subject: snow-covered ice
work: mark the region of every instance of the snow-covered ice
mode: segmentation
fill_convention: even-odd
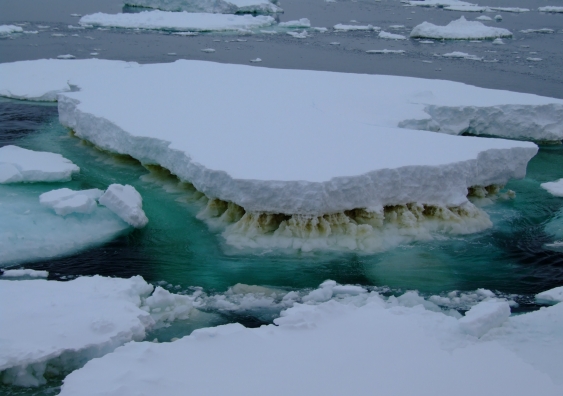
[[[66,282],[39,280],[26,280],[12,281],[0,276],[0,311],[2,315],[2,325],[0,329],[0,378],[3,383],[24,386],[35,386],[46,383],[44,374],[55,372],[63,374],[80,367],[90,359],[102,356],[129,341],[144,339],[146,330],[156,325],[179,318],[186,318],[192,308],[191,297],[174,295],[158,287],[152,295],[153,287],[145,282],[140,276],[124,279],[95,276],[79,278]]]
[[[470,309],[463,318],[459,319],[460,328],[465,332],[476,337],[481,337],[492,329],[500,326],[510,317],[510,305],[505,301],[501,301],[490,299],[481,302]]]
[[[509,12],[518,13],[529,12],[530,10],[526,8],[514,7],[487,7],[491,10],[494,11]]]
[[[481,61],[483,58],[463,52],[457,51],[453,51],[455,52],[447,53],[446,53],[441,56],[448,58],[452,58],[465,59],[472,60]]]
[[[507,318],[508,303],[492,300],[479,304],[479,316],[472,315],[474,322],[488,323],[489,331],[480,338],[465,333],[462,319],[444,314],[436,305],[410,292],[398,298],[391,297],[387,300],[378,294],[353,285],[338,285],[332,281],[326,281],[306,298],[282,312],[272,325],[252,329],[236,324],[200,329],[172,343],[130,343],[99,359],[92,360],[66,378],[60,396],[121,395],[125,391],[140,395],[166,394],[172,396],[185,394],[186,388],[195,393],[224,394],[259,394],[266,388],[271,395],[304,394],[346,394],[373,395],[375,387],[378,393],[396,395],[424,394],[472,396],[476,394],[491,395],[499,392],[516,396],[539,394],[547,396],[561,395],[563,380],[560,371],[562,361],[563,303],[533,313]],[[339,292],[347,297],[338,298]]]
[[[476,20],[483,21],[490,21],[494,20],[492,18],[485,15],[482,15],[478,17],[477,16]]]
[[[97,205],[96,201],[103,193],[103,191],[98,189],[82,190],[76,191],[66,188],[54,190],[41,194],[39,197],[40,204],[54,210],[56,214],[63,216],[73,213],[81,213],[90,214],[96,209]]]
[[[543,304],[555,304],[563,302],[563,286],[557,287],[537,294],[535,297],[536,302]]]
[[[152,8],[159,9],[165,11],[181,11],[205,13],[221,13],[225,14],[246,13],[260,13],[264,14],[284,12],[277,4],[277,1],[261,0],[125,0],[124,5]]]
[[[476,21],[467,21],[463,15],[460,19],[451,21],[447,26],[439,26],[428,22],[424,22],[414,27],[410,35],[411,37],[415,38],[454,39],[464,40],[481,39],[490,39],[502,37],[511,37],[512,33],[506,29],[502,28],[492,27],[487,26],[480,22]]]
[[[404,36],[399,34],[390,33],[385,31],[381,31],[380,33],[379,31],[378,37],[383,39],[400,40],[404,40],[408,39]]]
[[[135,29],[150,29],[176,31],[231,31],[235,30],[257,28],[269,26],[275,24],[275,19],[270,16],[258,15],[259,16],[201,13],[177,12],[169,12],[156,10],[137,13],[128,13],[112,14],[98,13],[86,15],[80,19],[79,23],[83,25]]]
[[[522,138],[559,139],[563,136],[563,101],[533,95],[483,89],[452,82],[401,77],[271,69],[183,60],[167,64],[144,65],[100,60],[77,60],[75,72],[68,69],[69,62],[52,60],[0,64],[0,91],[27,95],[25,87],[33,87],[34,79],[51,79],[46,88],[53,96],[59,84],[59,119],[79,136],[109,151],[130,155],[144,163],[163,166],[210,198],[202,219],[216,218],[234,226],[229,229],[229,240],[235,244],[243,237],[255,241],[278,230],[278,239],[291,244],[308,228],[320,238],[341,233],[355,236],[344,245],[355,247],[361,235],[373,235],[375,229],[389,221],[412,230],[429,219],[425,213],[432,213],[431,219],[441,219],[438,228],[450,232],[475,232],[491,225],[485,214],[468,203],[467,187],[504,184],[511,178],[524,176],[527,162],[537,151],[537,146],[524,142],[451,136],[421,131],[425,129],[454,134],[466,132]],[[236,146],[216,144],[224,140],[226,131],[236,131]],[[253,122],[237,117],[248,105],[256,110]],[[122,109],[124,105],[138,109],[136,117],[128,117]],[[202,108],[222,108],[222,117],[215,117]],[[308,91],[307,97],[294,97],[295,89]],[[404,204],[399,211],[384,208]],[[206,132],[184,134],[185,129]],[[240,100],[240,92],[245,92],[245,101]],[[34,90],[39,98],[46,93]],[[75,88],[70,93],[68,82]]]
[[[311,27],[311,23],[309,19],[307,18],[302,18],[298,20],[293,20],[285,22],[281,22],[277,25],[280,27],[291,28],[309,28]]]
[[[563,7],[559,6],[543,6],[545,7],[540,7],[539,6],[538,11],[542,12],[557,13],[563,13]]]
[[[21,33],[23,32],[23,28],[19,26],[11,25],[0,25],[0,36],[8,35],[14,33]]]
[[[336,31],[370,31],[374,30],[376,31],[380,30],[380,28],[372,25],[354,25],[338,24],[333,27]]]
[[[71,180],[72,175],[80,171],[79,167],[59,154],[47,152],[41,152],[29,150],[17,146],[9,145],[0,148],[0,184],[14,183],[49,182],[62,182]]]
[[[549,182],[543,183],[539,186],[546,190],[554,196],[563,197],[563,179],[559,179],[559,180],[553,182]]]
[[[129,185],[112,184],[108,188],[99,198],[98,202],[106,207],[115,213],[127,223],[136,228],[142,228],[149,222],[142,208],[142,198],[135,188]]]

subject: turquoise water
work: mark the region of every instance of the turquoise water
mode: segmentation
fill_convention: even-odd
[[[494,221],[494,227],[482,233],[465,236],[449,236],[428,242],[403,245],[381,254],[344,253],[234,254],[224,249],[222,235],[208,229],[207,225],[194,217],[201,206],[188,199],[193,191],[178,185],[178,180],[162,171],[151,172],[132,158],[105,153],[73,136],[58,123],[56,116],[50,116],[39,128],[18,139],[17,144],[28,149],[58,152],[81,167],[81,173],[68,183],[2,186],[22,193],[37,194],[51,189],[65,187],[76,189],[95,188],[105,189],[111,183],[132,184],[144,198],[144,209],[151,222],[143,230],[134,230],[102,246],[91,247],[80,253],[67,257],[26,264],[29,268],[48,269],[54,278],[97,273],[114,276],[142,275],[149,282],[165,281],[183,291],[190,286],[201,286],[209,293],[220,292],[237,283],[264,285],[294,289],[315,287],[328,278],[338,282],[389,287],[395,291],[416,289],[425,294],[437,294],[454,290],[474,290],[480,287],[527,296],[563,283],[563,254],[544,248],[544,244],[558,239],[544,233],[544,226],[562,206],[563,199],[554,197],[539,187],[540,183],[563,177],[563,146],[544,146],[528,166],[528,176],[523,180],[513,181],[506,187],[516,191],[516,199],[497,202],[484,207]]]

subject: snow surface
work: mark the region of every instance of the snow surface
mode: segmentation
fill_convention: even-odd
[[[546,6],[544,7],[540,7],[539,6],[538,11],[542,12],[559,13],[563,13],[563,7],[555,6]]]
[[[14,183],[51,182],[62,182],[71,180],[72,175],[80,171],[79,167],[59,154],[47,152],[41,152],[29,150],[11,145],[0,147],[0,184]]]
[[[115,213],[127,223],[136,228],[142,228],[149,222],[142,208],[142,198],[135,188],[129,185],[112,184],[108,188],[99,198],[98,202],[106,207]]]
[[[535,297],[537,303],[544,304],[555,304],[563,302],[563,286],[559,287],[552,289],[539,293]]]
[[[386,300],[378,294],[353,285],[339,285],[332,281],[326,281],[299,303],[282,312],[275,324],[253,329],[234,324],[196,330],[192,334],[172,343],[130,343],[99,359],[90,360],[84,367],[66,376],[60,396],[115,395],[129,394],[142,395],[184,395],[187,389],[194,393],[217,394],[263,394],[265,388],[270,395],[307,394],[348,394],[373,395],[376,388],[378,394],[403,395],[423,394],[464,396],[506,394],[517,396],[533,394],[561,395],[563,383],[560,367],[563,361],[563,303],[543,310],[506,319],[506,302],[491,301],[502,307],[504,322],[490,318],[489,331],[480,338],[468,334],[463,330],[462,319],[442,313],[436,305],[417,296],[416,292],[410,292],[398,298],[391,297]],[[489,308],[490,300],[482,303]]]
[[[8,35],[14,33],[22,33],[23,31],[23,29],[21,27],[13,25],[0,25],[0,36]]]
[[[103,355],[132,340],[142,341],[147,329],[178,317],[186,318],[192,306],[190,297],[171,294],[161,288],[157,288],[152,296],[153,286],[148,284],[140,276],[124,279],[95,276],[79,278],[66,282],[39,280],[28,280],[18,281],[0,280],[0,311],[2,315],[2,325],[0,329],[0,379],[3,383],[24,386],[36,386],[45,383],[44,373],[54,372],[67,372],[82,366],[87,360]],[[159,311],[156,315],[151,311]]]
[[[25,86],[33,87],[33,76],[51,77],[64,91],[69,80],[81,90],[59,95],[60,122],[74,130],[78,136],[111,151],[128,154],[145,163],[160,164],[210,197],[238,204],[249,212],[320,214],[358,208],[378,208],[415,202],[434,205],[458,206],[467,202],[467,186],[503,184],[511,178],[524,176],[527,162],[538,149],[531,143],[452,136],[398,128],[432,129],[455,134],[471,129],[479,133],[529,136],[530,131],[562,139],[563,101],[531,95],[483,89],[452,82],[401,77],[271,69],[193,61],[178,61],[168,64],[140,65],[109,61],[87,60],[71,62],[80,69],[85,62],[93,72],[88,76],[67,71],[68,62],[59,70],[56,65],[65,61],[43,60],[0,65],[0,76],[7,76],[0,83],[2,92],[25,92]],[[253,122],[235,116],[249,106],[256,110]],[[236,146],[219,144],[229,131],[236,131]],[[307,89],[308,97],[294,97],[295,89]],[[137,109],[133,118],[124,107]],[[221,108],[222,117],[213,116],[216,108]],[[186,129],[205,133],[184,133]],[[245,101],[239,99],[244,91]]]
[[[487,26],[480,22],[476,21],[467,21],[463,15],[460,19],[451,21],[447,26],[440,26],[427,22],[415,26],[411,32],[410,37],[417,38],[452,39],[464,40],[481,39],[492,39],[502,37],[512,37],[512,33],[506,29],[502,28],[492,27]]]
[[[80,19],[79,23],[82,25],[136,29],[150,29],[176,31],[227,31],[256,28],[269,26],[275,24],[275,19],[270,16],[263,16],[218,14],[204,13],[170,12],[156,10],[137,13],[130,13],[112,14],[98,13],[86,15]]]
[[[460,328],[465,332],[476,337],[481,337],[492,329],[500,326],[510,317],[510,305],[505,301],[492,300],[485,300],[474,306],[467,312],[463,318],[459,319]]]
[[[41,194],[39,197],[40,204],[54,210],[56,214],[63,216],[73,213],[81,213],[90,214],[96,209],[97,205],[96,200],[103,194],[103,190],[95,189],[75,191],[67,188],[63,188],[61,189],[54,190]]]
[[[560,179],[554,182],[549,182],[543,183],[539,186],[546,190],[553,195],[559,197],[563,197],[563,179]]]
[[[124,0],[125,5],[159,9],[165,11],[181,11],[205,13],[220,13],[224,14],[247,13],[261,13],[263,14],[283,12],[283,10],[273,2],[266,0]]]

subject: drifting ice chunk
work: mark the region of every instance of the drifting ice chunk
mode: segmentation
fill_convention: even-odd
[[[477,16],[476,20],[485,21],[492,21],[493,19],[485,15],[482,15],[478,17]]]
[[[334,26],[334,29],[338,31],[361,31],[368,30],[366,31],[375,30],[380,30],[380,28],[372,25],[350,25],[338,24]]]
[[[538,362],[526,363],[514,352],[522,343],[521,339],[507,341],[505,347],[499,344],[509,337],[498,336],[499,342],[485,342],[460,334],[456,319],[421,307],[390,306],[376,293],[363,292],[364,303],[328,301],[317,305],[297,304],[283,312],[274,324],[253,329],[234,324],[196,330],[191,335],[171,343],[130,343],[99,359],[90,360],[85,366],[66,377],[60,396],[121,396],[125,388],[129,394],[180,396],[189,388],[192,392],[216,395],[247,394],[250,383],[254,389],[268,389],[268,394],[274,396],[293,394],[304,395],[316,394],[331,395],[341,394],[372,395],[376,383],[378,393],[393,395],[456,395],[460,396],[491,395],[491,389],[502,389],[505,394],[515,396],[538,394],[545,396],[560,395],[561,388],[553,383],[544,370],[538,371]],[[543,321],[535,325],[530,323],[529,334],[516,327],[515,338],[525,335],[531,346],[543,346],[543,339],[538,340],[533,333],[545,325]],[[553,367],[550,374],[560,372],[559,345],[551,352],[550,346],[540,348]],[[221,381],[209,380],[209,367],[221,374]],[[396,379],[398,366],[402,373],[417,373],[403,380]],[[561,321],[561,312],[549,307],[550,314]],[[326,283],[321,289],[337,288]],[[335,358],[347,364],[335,364]],[[472,386],[459,386],[469,382]]]
[[[18,278],[22,277],[37,278],[48,278],[48,271],[40,271],[29,269],[13,269],[11,270],[3,270],[0,275],[5,278],[12,278],[16,277]]]
[[[86,25],[134,29],[150,29],[176,31],[231,31],[235,30],[257,28],[269,26],[275,23],[275,19],[270,16],[264,16],[216,14],[179,12],[168,12],[155,10],[138,13],[106,14],[102,13],[98,13],[87,15],[81,18],[79,24]]]
[[[13,25],[0,25],[0,37],[6,35],[8,35],[14,33],[22,33],[23,31],[23,29],[21,27]]]
[[[403,50],[392,50],[385,49],[381,50],[367,50],[366,53],[373,54],[403,54],[407,51]]]
[[[97,206],[96,201],[103,193],[103,191],[98,189],[94,189],[78,191],[74,191],[67,188],[60,189],[41,194],[39,198],[41,205],[54,209],[55,213],[62,216],[73,213],[83,213],[88,214],[93,212]]]
[[[181,11],[205,13],[221,13],[225,14],[246,13],[260,13],[265,14],[283,12],[281,8],[275,4],[277,1],[261,0],[164,0],[124,0],[125,5],[159,9],[165,11]]]
[[[555,32],[553,29],[546,28],[542,28],[540,29],[528,29],[522,30],[519,32],[526,33],[536,33],[547,34],[551,34]]]
[[[62,182],[71,180],[72,175],[79,172],[79,167],[74,164],[69,160],[56,153],[40,152],[25,149],[17,146],[9,145],[0,148],[0,184],[26,182]]]
[[[452,21],[446,26],[438,26],[428,22],[424,22],[414,27],[409,37],[417,38],[454,39],[464,40],[483,39],[490,39],[502,37],[511,37],[512,33],[506,29],[487,26],[480,22],[476,21],[467,21],[462,15],[460,19]]]
[[[388,33],[390,32],[381,31],[378,35],[379,38],[395,40],[406,40],[406,37],[402,35],[398,34]]]
[[[133,227],[138,228],[142,228],[149,222],[142,208],[142,198],[135,188],[129,185],[112,184],[98,200],[100,204],[105,206],[116,214]]]
[[[501,45],[505,44],[504,41],[500,38],[496,38],[498,39],[493,40],[492,44],[499,45]]]
[[[281,27],[292,28],[310,28],[311,26],[310,20],[306,18],[300,18],[302,19],[283,22],[282,22],[277,25]]]
[[[510,12],[517,13],[529,12],[530,10],[526,8],[512,7],[487,7],[491,10],[496,11]]]
[[[444,10],[452,11],[467,12],[483,12],[489,10],[489,8],[475,5],[451,5],[453,6],[444,7]]]
[[[563,7],[555,6],[546,6],[544,7],[540,7],[539,6],[538,11],[542,12],[557,13],[563,13]]]
[[[563,302],[563,286],[539,293],[535,297],[536,302],[540,304],[555,304]]]
[[[442,55],[443,57],[464,59],[481,61],[484,58],[479,57],[475,55],[471,55],[467,53],[456,51],[455,52],[447,53]]]
[[[546,190],[553,195],[559,197],[563,197],[563,179],[560,179],[554,182],[549,182],[543,183],[539,186]]]
[[[308,35],[307,31],[303,30],[305,31],[299,32],[301,33],[292,31],[288,32],[287,33],[287,34],[295,38],[303,39],[308,37]]]
[[[0,343],[0,379],[3,383],[24,386],[37,386],[45,383],[44,373],[49,372],[65,373],[82,366],[89,359],[102,356],[130,340],[140,341],[144,338],[146,329],[170,318],[152,317],[149,312],[157,306],[167,313],[183,311],[179,316],[186,317],[191,305],[186,296],[177,296],[159,291],[149,297],[154,288],[138,276],[126,279],[95,276],[79,278],[68,282],[38,280],[20,281],[0,280],[0,311],[2,315],[2,323]]]
[[[463,318],[459,319],[459,325],[462,330],[468,334],[478,337],[482,336],[493,328],[501,326],[510,316],[510,306],[506,301],[490,300],[485,300],[474,306],[467,312]]]
[[[477,6],[471,3],[458,0],[416,0],[414,1],[408,1],[408,4],[415,6],[432,7],[462,7]]]
[[[57,56],[57,59],[73,59],[77,58],[75,56],[70,54],[65,54],[67,55],[61,55]]]

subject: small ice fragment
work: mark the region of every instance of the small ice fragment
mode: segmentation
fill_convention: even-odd
[[[311,26],[310,20],[306,18],[300,18],[302,19],[283,22],[282,22],[277,25],[281,27],[294,28],[310,28]]]
[[[388,33],[390,32],[381,31],[378,36],[379,38],[395,40],[406,40],[406,37],[402,35],[398,34]]]
[[[249,61],[255,63],[263,61],[260,59],[262,58],[258,58],[254,59],[252,59]]]
[[[381,50],[367,50],[366,53],[371,54],[403,54],[407,51],[403,50],[392,50],[385,49]]]
[[[426,60],[421,61],[424,63],[432,63],[432,61]]]
[[[390,25],[389,28],[392,29],[401,29],[405,28],[405,25]]]
[[[97,208],[96,200],[103,194],[103,190],[95,189],[76,191],[67,188],[63,188],[44,193],[39,196],[40,205],[47,207],[52,208],[57,215],[64,216],[74,213],[81,213],[88,214],[93,212]]]
[[[167,55],[172,56],[178,55],[174,52],[169,52],[171,53],[167,53]]]
[[[236,39],[237,42],[247,42],[247,40],[245,39]]]
[[[173,35],[184,36],[196,36],[200,34],[197,32],[174,32]]]
[[[528,29],[522,30],[519,32],[526,33],[534,33],[547,34],[551,34],[555,32],[553,29],[546,28],[542,28],[540,29]]]
[[[100,54],[97,52],[93,52],[89,54],[92,56],[96,56]]]
[[[80,17],[83,15],[81,14],[74,13],[69,15],[72,15],[70,16],[76,17]]]
[[[70,54],[65,54],[67,55],[59,55],[58,54],[57,59],[73,59],[77,58],[75,56]]]
[[[277,34],[277,32],[273,30],[260,30],[261,33],[268,34]]]
[[[492,18],[485,15],[484,15],[477,17],[476,20],[483,21],[490,21],[494,20]]]
[[[350,20],[351,23],[358,23],[357,20]]]
[[[503,19],[501,15],[496,15],[494,18],[497,22],[500,21],[504,20]]]
[[[563,286],[557,287],[540,293],[535,296],[536,302],[540,304],[556,304],[563,301]]]
[[[480,61],[483,59],[482,58],[475,55],[473,55],[466,53],[458,51],[453,51],[455,52],[448,53],[441,55],[444,56],[442,57],[463,59]]]
[[[50,35],[53,37],[64,37],[67,35],[60,33],[54,33]]]
[[[142,228],[149,222],[142,208],[142,198],[135,188],[129,185],[111,184],[103,195],[99,198],[98,202],[114,212],[126,222],[136,228]]]
[[[419,42],[419,43],[424,44],[432,44],[435,42],[431,40],[422,40],[420,41]]]
[[[288,35],[290,35],[295,38],[303,39],[308,37],[307,31],[303,30],[301,33],[297,32],[287,32]]]
[[[40,32],[36,31],[23,31],[24,34],[37,34]]]
[[[542,58],[533,57],[529,57],[527,58],[526,59],[526,60],[536,62],[542,61]]]
[[[42,29],[47,29],[51,27],[47,25],[46,25],[37,25],[37,28]]]
[[[482,336],[493,328],[501,326],[510,316],[510,306],[506,301],[492,300],[485,300],[472,307],[458,322],[461,330],[468,334],[478,337]]]
[[[559,13],[563,13],[563,7],[559,6],[546,6],[544,7],[540,7],[539,6],[538,11],[542,12]]]
[[[563,197],[563,179],[560,179],[554,182],[548,182],[540,184],[540,187],[546,190],[553,195],[557,197]]]
[[[204,48],[206,49],[201,49],[202,52],[209,53],[214,53],[215,51],[215,49],[211,48]]]
[[[493,40],[492,44],[499,45],[501,45],[505,44],[504,41],[500,38],[496,38],[498,39]]]
[[[312,29],[321,33],[324,33],[328,31],[329,30],[325,27],[313,27]]]

